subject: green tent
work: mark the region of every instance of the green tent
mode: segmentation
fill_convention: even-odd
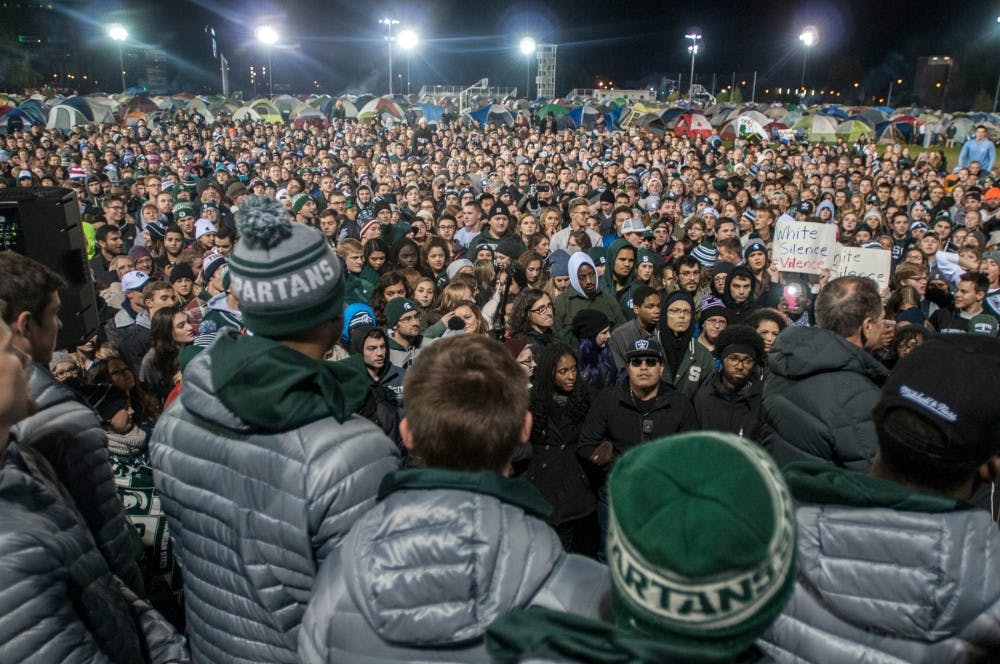
[[[839,124],[836,129],[836,136],[849,142],[855,141],[864,136],[871,136],[873,130],[866,124],[858,120],[847,120]]]

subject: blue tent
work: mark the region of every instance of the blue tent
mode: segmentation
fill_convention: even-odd
[[[895,112],[895,110],[886,106],[875,106],[874,109],[880,111],[889,115],[893,115]]]
[[[601,114],[598,110],[591,106],[583,105],[570,110],[568,114],[569,117],[577,127],[583,127],[590,128],[594,126]]]
[[[89,103],[85,98],[78,96],[74,96],[63,101],[62,103],[75,109],[82,113],[88,121],[94,121],[94,117],[93,110]]]
[[[0,135],[6,135],[14,131],[22,131],[34,125],[44,125],[44,121],[40,122],[30,113],[23,109],[20,106],[11,110],[0,118]]]
[[[440,121],[446,110],[444,107],[429,103],[421,103],[419,107],[423,116],[429,124],[434,124]]]
[[[849,114],[842,108],[835,106],[829,106],[818,111],[816,114],[835,117],[841,120],[845,120],[849,119]]]
[[[511,125],[514,121],[513,115],[503,106],[496,104],[488,104],[475,111],[469,113],[469,117],[484,127],[488,124],[494,124]]]

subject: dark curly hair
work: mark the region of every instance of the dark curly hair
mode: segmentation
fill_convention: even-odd
[[[755,362],[759,365],[766,361],[765,345],[763,340],[753,327],[743,324],[729,325],[720,332],[715,342],[715,348],[713,352],[716,358],[721,359],[722,353],[727,346],[736,345],[746,346],[752,349]]]
[[[557,364],[561,358],[568,356],[576,360],[576,356],[569,347],[561,343],[555,343],[547,346],[542,350],[538,358],[529,404],[529,409],[533,418],[531,440],[541,440],[543,432],[548,425],[549,415],[555,390],[555,375]],[[568,399],[566,415],[573,422],[582,423],[590,407],[590,393],[582,376],[578,374],[578,378],[573,390]]]

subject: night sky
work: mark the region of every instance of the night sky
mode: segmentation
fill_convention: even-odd
[[[971,85],[992,88],[1000,71],[1000,3],[996,0],[951,3],[862,0],[813,0],[802,2],[727,2],[712,0],[681,3],[577,0],[562,3],[441,1],[413,3],[239,0],[175,0],[164,2],[97,0],[88,15],[116,16],[114,9],[124,4],[123,22],[128,22],[136,38],[164,47],[178,57],[176,80],[215,76],[205,24],[215,26],[223,50],[232,61],[234,82],[240,83],[251,63],[267,61],[252,37],[253,27],[265,18],[281,32],[285,46],[273,51],[275,84],[290,84],[294,91],[307,91],[314,79],[328,93],[358,87],[384,91],[386,84],[386,50],[378,18],[388,14],[417,29],[424,41],[411,60],[412,88],[435,83],[466,84],[486,75],[496,84],[524,86],[525,60],[515,46],[524,34],[559,44],[559,90],[594,86],[598,77],[623,87],[653,74],[687,74],[690,63],[683,34],[696,25],[704,36],[704,48],[696,63],[700,82],[708,83],[711,71],[727,77],[735,70],[739,79],[757,70],[761,79],[774,85],[798,83],[802,66],[802,47],[796,36],[807,23],[819,27],[819,43],[809,51],[807,77],[812,84],[841,83],[864,76],[880,86],[882,79],[912,76],[918,55],[949,54],[959,58],[960,75]],[[405,71],[405,58],[399,53],[394,60],[395,71]]]

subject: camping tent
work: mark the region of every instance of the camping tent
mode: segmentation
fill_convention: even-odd
[[[78,108],[64,103],[56,106],[51,109],[46,124],[46,129],[58,129],[67,133],[75,125],[82,125],[88,123],[88,119]]]
[[[853,142],[864,136],[872,136],[872,128],[865,123],[859,120],[847,120],[839,124],[836,129],[837,138],[841,138],[849,142]]]
[[[233,113],[233,121],[239,121],[250,120],[255,122],[261,120],[261,115],[250,106],[247,105],[240,108]]]
[[[405,116],[402,109],[391,97],[385,96],[373,99],[364,105],[358,112],[358,120],[364,122],[372,121],[377,117],[383,122],[391,120],[397,122],[405,122]]]
[[[791,129],[798,133],[802,133],[808,141],[814,142],[824,140],[833,142],[836,138],[836,131],[837,123],[836,119],[828,116],[818,115],[808,115],[801,118],[792,125]]]
[[[249,105],[265,122],[279,124],[283,122],[284,120],[278,107],[266,99],[261,98],[251,101]]]
[[[673,130],[674,135],[692,138],[696,137],[707,138],[713,134],[713,129],[705,116],[699,113],[687,113],[680,116]]]
[[[488,124],[509,125],[513,124],[514,120],[513,116],[506,107],[496,104],[488,104],[468,114],[471,119],[477,122],[484,127]]]
[[[573,109],[567,114],[577,127],[591,128],[596,125],[598,120],[602,115],[599,110],[592,106],[584,105]]]
[[[752,136],[758,136],[761,140],[766,141],[770,140],[770,136],[761,125],[758,121],[748,115],[742,115],[724,124],[720,131],[720,137],[725,140],[732,140],[736,138],[749,138]]]

